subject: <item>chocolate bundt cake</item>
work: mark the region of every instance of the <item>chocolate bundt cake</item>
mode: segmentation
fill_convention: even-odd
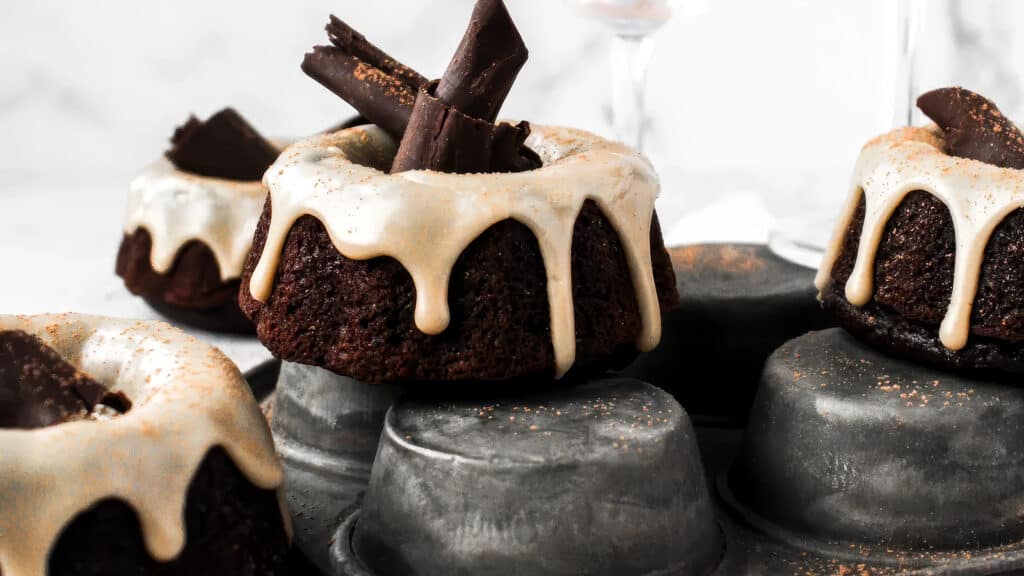
[[[241,374],[220,352],[167,325],[69,314],[26,317],[0,316],[0,515],[0,573],[5,576],[242,574],[251,576],[285,574],[291,524],[280,499],[283,476],[266,423]]]
[[[279,149],[266,141],[234,110],[226,108],[202,123],[193,117],[175,132],[171,151],[142,172],[131,184],[125,234],[117,256],[116,271],[131,292],[142,297],[154,308],[169,318],[202,328],[226,332],[251,333],[254,329],[237,304],[240,275],[267,192],[261,181],[264,172],[277,156]]]
[[[851,195],[816,279],[821,298],[845,328],[865,340],[897,354],[948,368],[1024,374],[1024,135],[985,98],[957,87],[928,92],[917,103],[938,125],[900,129],[867,143],[858,160]]]
[[[660,185],[650,163],[635,151],[581,131],[497,121],[500,109],[529,53],[502,0],[479,0],[457,51],[441,79],[432,81],[390,56],[333,15],[326,27],[331,46],[316,46],[303,60],[302,70],[345,100],[373,124],[317,136],[287,148],[267,172],[268,199],[242,279],[240,306],[256,324],[260,340],[280,359],[314,365],[366,382],[509,380],[529,375],[562,377],[573,367],[582,371],[623,365],[640,350],[650,350],[660,341],[660,311],[677,300],[673,271],[653,210]]]
[[[542,157],[544,167],[520,173],[448,174],[424,170],[387,174],[397,143],[378,127],[358,127],[309,139],[287,149],[268,172],[269,197],[242,280],[241,306],[256,324],[260,339],[278,358],[312,364],[368,382],[510,379],[535,373],[562,375],[570,368],[599,369],[630,360],[639,348],[651,349],[660,338],[660,308],[673,306],[677,298],[673,271],[653,210],[659,184],[650,164],[635,151],[585,132],[562,128],[537,128],[526,143]]]

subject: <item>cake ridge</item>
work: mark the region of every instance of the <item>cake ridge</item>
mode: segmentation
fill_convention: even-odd
[[[72,519],[100,501],[110,498],[122,500],[136,512],[147,551],[158,561],[173,560],[185,546],[185,502],[191,481],[210,449],[222,447],[243,476],[259,489],[277,490],[286,532],[291,537],[290,520],[283,503],[283,471],[277,459],[268,427],[239,370],[220,351],[164,323],[123,320],[76,314],[27,316],[0,315],[0,330],[21,330],[34,335],[75,366],[106,385],[125,393],[134,404],[129,412],[107,421],[83,420],[29,430],[0,430],[0,458],[5,462],[0,477],[0,568],[5,576],[46,576],[49,552]]]
[[[415,325],[424,334],[439,334],[449,326],[448,281],[456,261],[470,243],[495,224],[511,218],[527,226],[537,240],[545,266],[550,313],[550,326],[557,376],[565,375],[575,360],[575,329],[571,272],[571,248],[575,222],[586,200],[594,200],[617,233],[626,257],[640,309],[642,328],[636,344],[641,351],[651,350],[660,341],[660,310],[651,263],[650,233],[659,184],[650,162],[628,148],[580,130],[537,126],[528,144],[547,161],[545,167],[521,173],[453,174],[416,170],[390,175],[352,159],[358,154],[387,155],[395,148],[394,141],[378,128],[365,126],[311,138],[287,149],[265,175],[272,209],[267,238],[247,288],[253,298],[264,303],[270,296],[280,256],[292,225],[305,214],[320,220],[338,252],[351,259],[363,260],[381,256],[392,256],[410,273],[416,290]]]
[[[832,270],[841,253],[847,230],[863,197],[865,205],[865,214],[854,268],[845,286],[845,297],[853,306],[865,306],[873,296],[874,263],[887,223],[908,193],[924,191],[942,202],[947,208],[954,224],[955,244],[953,291],[944,317],[939,328],[939,339],[944,347],[953,351],[964,349],[969,338],[971,313],[988,242],[994,230],[1010,214],[1024,206],[1024,171],[1011,168],[1001,168],[984,162],[947,155],[941,148],[941,133],[935,125],[922,128],[901,128],[873,140],[862,149],[855,168],[849,194],[814,281],[821,297],[832,281]]]

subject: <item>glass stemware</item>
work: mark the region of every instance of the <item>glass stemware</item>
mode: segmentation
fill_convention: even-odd
[[[652,35],[670,19],[676,9],[682,7],[697,7],[702,1],[690,0],[569,0],[579,13],[599,22],[614,34],[612,50],[612,123],[616,138],[637,149],[642,151],[645,128],[644,91],[647,70],[653,48]]]
[[[891,128],[912,125],[917,88],[915,81],[915,60],[920,24],[924,18],[925,0],[897,0],[885,3],[883,28],[893,48],[891,59],[883,64],[891,76],[892,96]],[[818,266],[832,231],[835,214],[812,210],[806,210],[778,220],[769,234],[769,245],[773,252],[786,259],[801,265],[813,268]]]
[[[897,55],[895,64],[893,128],[912,125],[917,91],[915,79],[914,60],[918,42],[919,29],[925,7],[923,0],[901,0],[890,4],[895,13],[891,16],[897,24]]]

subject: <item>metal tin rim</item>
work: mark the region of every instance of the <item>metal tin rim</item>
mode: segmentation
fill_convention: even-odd
[[[365,566],[355,553],[352,547],[352,537],[361,509],[357,507],[344,520],[335,533],[330,550],[330,557],[332,565],[339,576],[374,576],[372,572]]]
[[[335,533],[330,550],[331,563],[339,576],[376,576],[373,572],[367,567],[358,556],[352,546],[352,537],[359,518],[361,507],[356,507],[344,520]],[[685,574],[682,567],[677,566],[650,572],[642,576],[681,576]],[[717,521],[716,528],[723,533],[723,558],[727,547],[722,527]],[[710,570],[707,574],[714,574],[721,562],[721,557],[718,562]]]
[[[716,474],[715,483],[719,498],[729,512],[735,514],[739,520],[763,537],[771,539],[797,553],[806,552],[822,557],[889,568],[904,568],[906,576],[932,576],[941,575],[980,576],[1001,573],[1008,571],[1024,569],[1024,540],[996,548],[981,548],[973,551],[969,558],[959,558],[944,562],[940,562],[922,555],[903,558],[903,564],[899,560],[873,550],[867,554],[851,553],[851,545],[858,551],[861,545],[851,542],[832,542],[810,538],[787,529],[758,514],[740,502],[729,486],[729,475],[732,467],[730,466]],[[914,555],[914,550],[900,550]],[[726,532],[726,548],[730,538]]]

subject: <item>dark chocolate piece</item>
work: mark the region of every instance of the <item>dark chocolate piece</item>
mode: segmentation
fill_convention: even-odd
[[[243,181],[260,180],[266,170],[276,159],[279,153],[278,149],[268,142],[232,108],[225,108],[203,122],[193,117],[176,130],[172,138],[172,148],[165,154],[179,169],[203,176]]]
[[[350,104],[365,118],[382,128],[397,140],[401,139],[409,120],[419,87],[427,82],[426,78],[385,53],[341,20],[332,15],[326,29],[333,46],[318,46],[305,56],[301,67],[304,72]]]
[[[437,89],[445,96],[440,103],[430,90],[422,118],[417,121],[417,138],[391,171],[425,168],[453,172],[525,171],[539,167],[542,162],[536,153],[521,144],[529,133],[527,125],[495,127],[490,126],[527,56],[527,50],[501,1],[486,0],[479,3],[459,51]],[[385,53],[341,20],[332,16],[326,29],[333,46],[317,46],[305,56],[302,66],[304,72],[350,104],[370,122],[379,126],[397,140],[403,140],[415,106],[428,81],[422,75]],[[448,147],[463,147],[467,150],[418,150],[433,137],[448,139]],[[444,118],[453,107],[465,114],[447,123]],[[433,135],[424,131],[434,129]]]
[[[330,20],[326,28],[331,43],[345,53],[377,68],[416,90],[428,81],[424,76],[393,58],[368,41],[364,36],[353,29],[343,21],[331,14]]]
[[[437,98],[466,115],[493,123],[520,70],[528,59],[528,51],[502,0],[481,0],[476,3],[469,26],[456,52],[436,89]]]
[[[120,412],[126,412],[131,403],[121,394],[113,393],[72,366],[36,337],[21,331],[2,331],[0,335],[0,428],[33,429],[86,418],[101,404]]]
[[[394,137],[400,139],[409,120],[416,97],[416,89],[376,67],[347,54],[335,46],[316,46],[303,60],[302,69],[305,73],[346,101],[360,113]]]
[[[501,0],[478,0],[470,23],[457,52],[441,80],[421,87],[405,134],[402,139],[391,169],[392,173],[418,169],[425,169],[455,173],[479,173],[516,171],[539,167],[539,157],[519,154],[529,131],[529,124],[521,121],[518,125],[492,124],[528,54],[522,40]]]
[[[980,95],[960,87],[951,87],[934,90],[921,95],[917,102],[918,107],[944,130],[944,149],[948,154],[976,160],[1005,168],[1024,169],[1024,136],[1016,125],[1002,114],[994,103]]]
[[[469,116],[443,102],[431,92],[438,86],[436,81],[421,87],[413,115],[398,150],[391,169],[392,173],[418,169],[427,169],[452,173],[493,172],[511,172],[523,165],[519,152],[530,131],[528,122],[520,122],[517,126],[505,123],[496,124]]]

